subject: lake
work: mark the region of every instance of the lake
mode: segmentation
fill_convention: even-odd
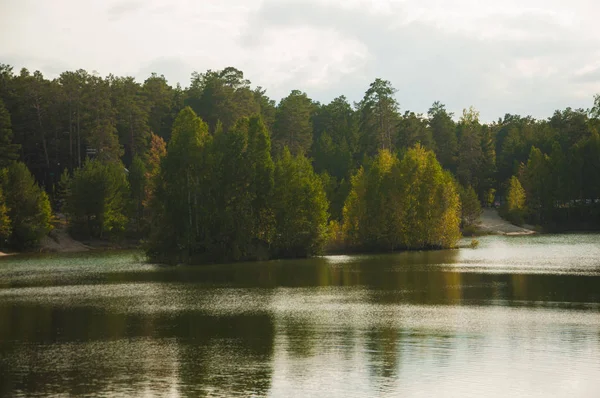
[[[8,256],[0,259],[0,396],[185,396],[362,397],[385,396],[420,397],[600,397],[600,235],[569,234],[514,237],[491,236],[480,238],[479,248],[430,252],[345,256],[198,267],[168,267],[146,264],[140,252],[120,252]]]

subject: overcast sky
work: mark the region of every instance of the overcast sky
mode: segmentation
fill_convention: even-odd
[[[480,110],[483,119],[489,121],[510,113],[546,118],[565,106],[590,108],[595,93],[600,93],[600,31],[597,27],[600,4],[597,0],[291,0],[0,0],[0,62],[43,72],[47,77],[54,78],[62,71],[82,68],[102,74],[131,75],[142,81],[152,72],[163,74],[173,84],[188,85],[191,72],[235,66],[255,85],[264,86],[271,97],[278,100],[294,89],[305,91],[314,99],[325,103],[342,94],[357,102],[376,76],[387,79],[398,89],[397,98],[403,111],[426,112],[433,101],[439,100],[455,113],[471,105]]]

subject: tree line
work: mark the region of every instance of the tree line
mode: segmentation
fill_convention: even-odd
[[[481,207],[501,201],[505,216],[517,222],[529,222],[557,229],[584,225],[591,228],[599,226],[598,180],[600,99],[588,110],[568,108],[543,121],[509,114],[492,123],[482,123],[475,108],[465,109],[458,119],[437,101],[425,115],[400,110],[391,82],[377,78],[359,102],[351,104],[343,95],[323,105],[297,89],[277,103],[260,87],[253,87],[241,71],[232,67],[192,74],[189,87],[171,86],[162,75],[152,74],[142,84],[131,77],[101,76],[83,70],[69,71],[52,80],[23,68],[17,75],[9,65],[0,65],[0,232],[3,244],[21,248],[32,245],[51,228],[53,214],[66,214],[73,235],[107,239],[133,238],[144,240],[150,254],[156,258],[180,257],[181,261],[212,261],[309,255],[320,252],[325,244],[347,248],[386,250],[452,247],[460,236],[460,227],[468,229],[477,219]],[[22,234],[15,232],[23,223],[16,206],[27,197],[33,198],[30,212],[44,219],[35,232]]]

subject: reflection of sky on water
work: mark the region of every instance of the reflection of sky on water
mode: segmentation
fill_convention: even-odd
[[[103,258],[71,256],[63,263],[59,257],[35,257],[0,261],[0,396],[52,395],[203,396],[297,396],[360,397],[375,396],[596,397],[600,395],[600,276],[595,269],[600,252],[599,237],[592,235],[553,237],[484,237],[478,249],[357,256],[327,256],[315,259],[200,267],[167,268],[141,264],[132,253]]]

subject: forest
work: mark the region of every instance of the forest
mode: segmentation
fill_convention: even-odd
[[[189,87],[171,86],[163,75],[153,74],[141,83],[132,77],[102,76],[82,70],[64,72],[53,80],[24,69],[16,73],[11,66],[0,64],[0,248],[33,249],[54,226],[58,214],[66,216],[70,232],[75,238],[138,241],[154,261],[195,263],[310,256],[324,251],[368,250],[389,251],[455,247],[463,231],[471,231],[482,207],[500,205],[501,215],[516,224],[533,224],[547,231],[596,229],[600,228],[600,95],[594,98],[589,109],[562,109],[543,120],[507,114],[492,123],[484,123],[472,107],[455,116],[440,102],[434,102],[425,115],[401,109],[392,83],[382,79],[373,80],[360,101],[352,104],[342,95],[325,104],[312,100],[305,92],[294,90],[276,104],[262,87],[253,87],[240,70],[232,67],[192,74]]]

